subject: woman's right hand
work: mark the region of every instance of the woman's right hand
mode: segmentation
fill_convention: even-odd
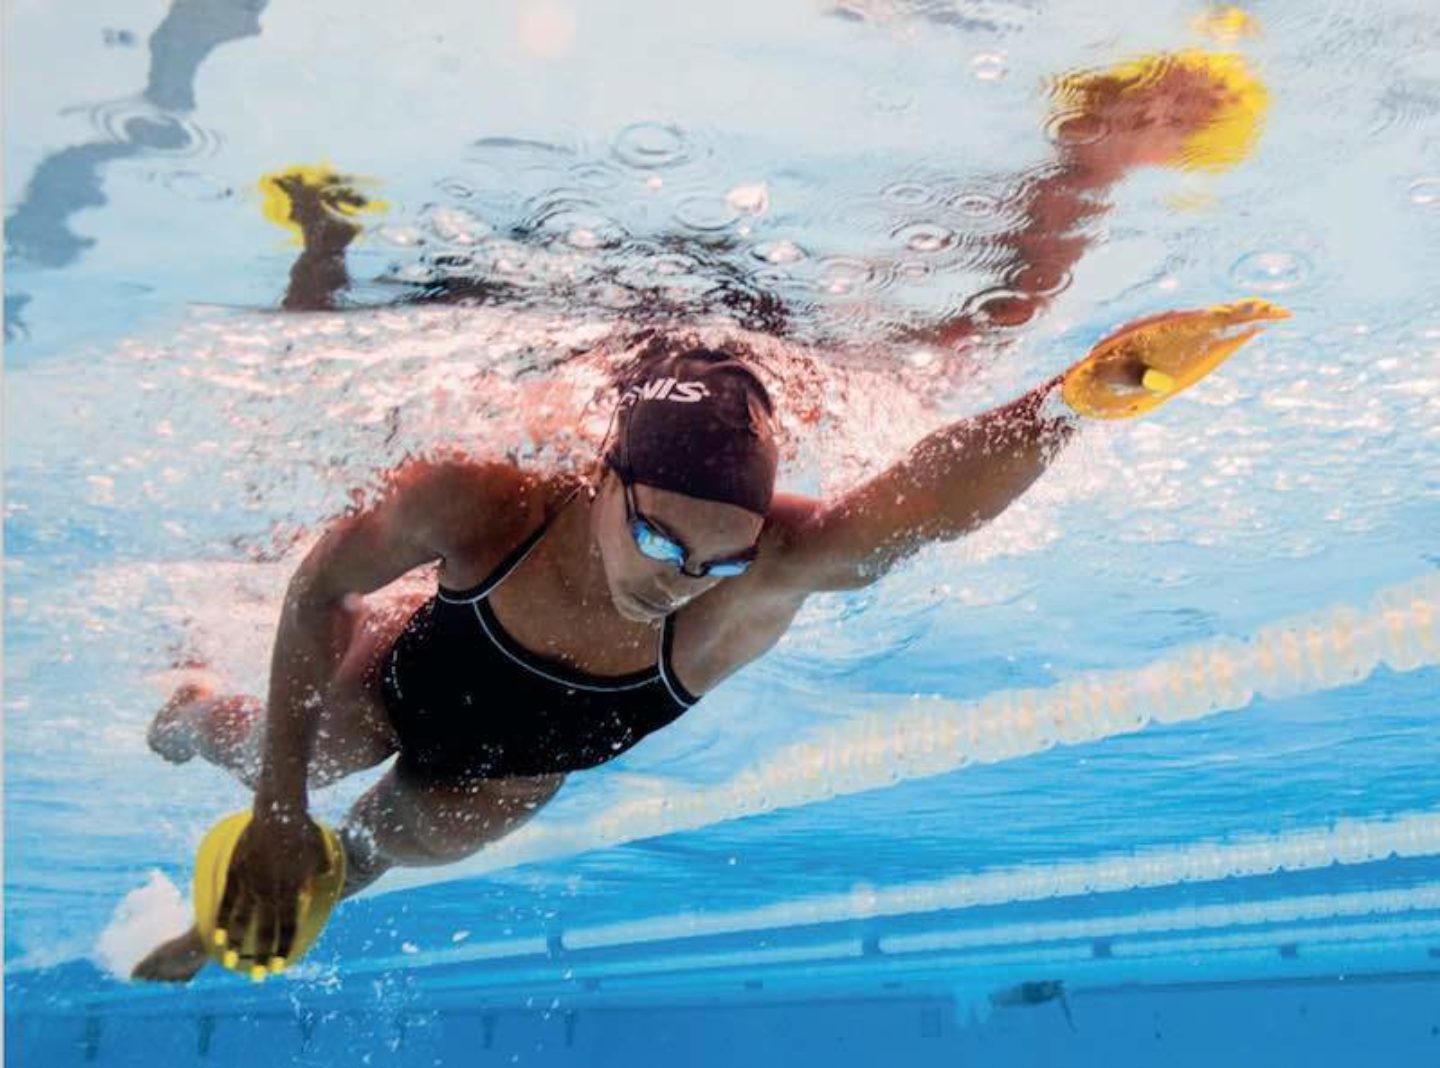
[[[237,841],[231,858],[216,921],[216,942],[223,952],[235,952],[234,962],[270,967],[277,957],[287,963],[296,937],[300,893],[308,881],[326,870],[329,862],[322,833],[303,810],[276,811],[267,807],[257,812]],[[253,927],[257,937],[247,953],[246,935]]]
[[[1259,134],[1268,100],[1265,88],[1237,55],[1191,50],[1155,53],[1096,71],[1083,71],[1058,78],[1051,91],[1063,110],[1056,134],[1068,157],[1090,172],[1116,179],[1134,167],[1149,165],[1222,170],[1242,162]]]
[[[1151,410],[1206,376],[1270,322],[1288,319],[1291,313],[1275,304],[1254,297],[1207,308],[1165,312],[1137,320],[1110,334],[1097,343],[1086,358],[1068,370],[1063,379],[1062,396],[1074,411],[1087,417],[1109,419],[1128,418]]]

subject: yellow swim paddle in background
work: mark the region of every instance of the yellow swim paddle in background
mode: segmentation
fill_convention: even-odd
[[[1062,397],[1076,413],[1093,418],[1124,419],[1149,411],[1203,378],[1260,331],[1265,323],[1290,318],[1288,311],[1265,300],[1252,298],[1199,310],[1165,312],[1135,321],[1102,339],[1086,358],[1064,374]]]
[[[1219,6],[1206,9],[1190,21],[1190,27],[1199,36],[1225,44],[1233,44],[1243,38],[1257,37],[1260,31],[1259,21],[1249,12],[1237,6]]]
[[[327,163],[292,165],[263,175],[257,183],[262,196],[262,212],[269,221],[293,232],[298,242],[309,242],[325,222],[349,228],[351,237],[360,230],[358,215],[383,213],[387,208],[386,203],[367,196],[361,189],[369,180],[341,173]]]
[[[1148,54],[1095,71],[1080,71],[1060,76],[1050,84],[1050,95],[1060,111],[1058,132],[1062,140],[1078,142],[1081,155],[1102,158],[1108,154],[1122,154],[1127,162],[1218,172],[1235,166],[1249,155],[1259,137],[1268,107],[1268,92],[1240,55],[1194,48],[1173,52]]]
[[[294,939],[288,957],[273,956],[254,925],[242,932],[222,930],[218,925],[218,913],[225,896],[225,885],[235,847],[252,818],[248,810],[223,818],[207,833],[197,852],[193,885],[196,928],[207,953],[224,967],[259,981],[297,961],[317,939],[341,895],[345,880],[345,858],[340,839],[333,829],[313,820],[324,840],[327,868],[308,882],[298,896]]]

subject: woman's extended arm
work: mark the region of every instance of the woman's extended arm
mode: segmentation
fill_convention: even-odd
[[[304,813],[308,807],[305,782],[322,693],[344,653],[345,597],[378,590],[409,571],[442,555],[427,527],[425,496],[426,484],[437,479],[433,468],[409,468],[396,477],[378,505],[335,522],[308,554],[288,583],[273,648],[261,770],[255,797],[257,813]]]
[[[916,330],[910,337],[950,349],[997,327],[1012,328],[1027,323],[1067,286],[1068,275],[1098,234],[1091,224],[1109,210],[1113,190],[1133,171],[1147,166],[1225,168],[1241,160],[1258,134],[1265,92],[1236,56],[1193,51],[1152,55],[1106,70],[1062,76],[1051,89],[1059,108],[1054,117],[1059,143],[1053,162],[1020,181],[1004,208],[1017,219],[1012,229],[986,238],[987,266],[998,276],[998,287],[968,299],[963,309]]]
[[[308,769],[322,703],[328,683],[344,651],[345,599],[377,590],[421,564],[447,557],[458,537],[480,536],[474,525],[497,512],[494,503],[508,498],[517,473],[507,465],[414,462],[393,473],[378,503],[335,523],[312,549],[289,583],[274,648],[260,772],[254,802],[254,818],[237,841],[217,919],[217,931],[244,931],[258,923],[261,943],[274,956],[287,957],[297,924],[295,896],[306,880],[324,865],[324,850],[308,816]]]
[[[1066,288],[1069,275],[1097,234],[1085,226],[1109,211],[1111,191],[1128,173],[1123,165],[1089,159],[1074,151],[1062,151],[1054,164],[1024,180],[1006,207],[1019,215],[1015,228],[986,238],[987,258],[999,257],[992,267],[1001,284],[995,289],[974,295],[960,311],[907,332],[907,339],[953,349],[996,328],[1016,328],[1029,322]]]
[[[853,588],[873,582],[895,563],[928,542],[956,538],[998,516],[1034,482],[1073,433],[1080,418],[1123,419],[1143,414],[1200,381],[1269,323],[1289,318],[1288,311],[1256,297],[1208,308],[1160,313],[1131,323],[1104,338],[1074,367],[1007,405],[930,433],[899,462],[830,505],[781,496],[773,509],[780,542],[771,571],[775,588],[800,596],[815,591]]]
[[[929,542],[955,539],[997,517],[1039,477],[1074,431],[1076,419],[1058,398],[1059,377],[990,412],[946,426],[924,437],[902,460],[834,502],[809,507],[808,518],[793,527],[782,554],[785,584],[810,592],[856,588],[874,582],[898,562]],[[781,507],[798,505],[794,498],[780,498]]]

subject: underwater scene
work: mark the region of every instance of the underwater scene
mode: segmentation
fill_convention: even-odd
[[[6,1065],[782,1066],[1435,1066],[1440,1055],[1440,15],[1427,0],[1210,5],[1194,0],[744,0],[717,8],[642,0],[426,0],[406,6],[272,0],[10,1],[5,7],[3,819]]]

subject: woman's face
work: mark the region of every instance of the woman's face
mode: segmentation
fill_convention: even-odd
[[[687,602],[726,579],[710,576],[697,578],[682,574],[673,564],[643,555],[636,543],[628,522],[625,486],[613,471],[606,472],[593,514],[591,530],[601,552],[609,588],[616,610],[627,619],[655,624]],[[635,510],[659,529],[683,545],[687,552],[685,563],[689,571],[700,571],[705,563],[740,556],[755,546],[763,524],[762,517],[739,506],[696,498],[638,483],[630,486]]]

